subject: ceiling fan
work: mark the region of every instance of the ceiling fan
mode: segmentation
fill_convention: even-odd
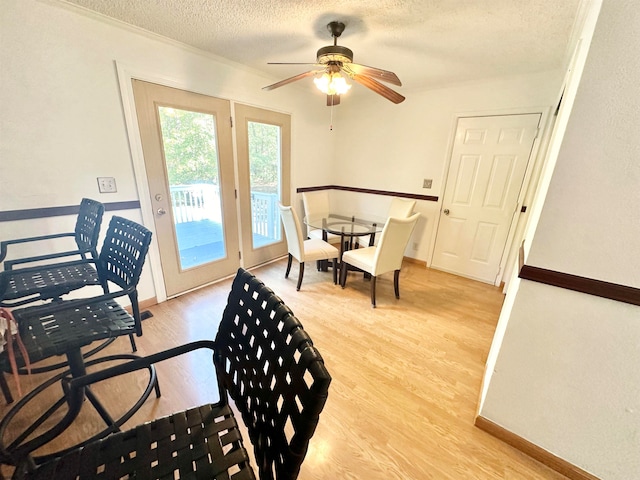
[[[377,68],[353,63],[353,52],[349,48],[337,45],[337,40],[345,29],[345,23],[334,21],[328,24],[327,28],[334,40],[333,45],[323,47],[318,50],[316,63],[302,63],[270,62],[269,65],[315,65],[314,69],[283,80],[263,88],[263,90],[271,90],[310,76],[317,76],[314,80],[317,87],[327,95],[327,106],[339,105],[340,101],[340,95],[347,92],[351,86],[346,83],[345,76],[381,95],[392,102],[399,105],[406,98],[385,85],[379,81],[401,86],[401,82],[395,73]]]

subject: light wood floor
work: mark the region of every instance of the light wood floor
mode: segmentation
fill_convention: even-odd
[[[284,280],[285,260],[251,271],[279,295],[301,321],[322,354],[333,379],[328,400],[300,475],[300,480],[325,479],[385,479],[562,479],[566,478],[473,426],[484,366],[503,299],[499,288],[429,269],[414,263],[405,263],[400,280],[401,300],[394,299],[391,273],[378,279],[377,309],[370,308],[369,282],[350,272],[345,290],[331,283],[331,273],[318,272],[309,264],[300,292],[296,292],[297,264],[290,278]],[[144,336],[137,340],[140,355],[150,353],[195,339],[213,338],[232,282],[228,280],[149,308],[154,316],[143,322]],[[206,354],[158,365],[162,398],[151,397],[127,426],[215,399],[215,377]],[[141,375],[99,386],[94,390],[112,411],[119,412],[145,381]],[[75,427],[58,440],[57,445],[71,442],[95,430],[100,424],[91,408],[85,408]],[[120,337],[108,350],[115,353],[129,352],[128,340]],[[32,405],[16,419],[16,427],[34,417],[38,406]],[[27,391],[39,384],[43,376],[20,377]],[[44,396],[37,402],[42,405],[48,401]]]

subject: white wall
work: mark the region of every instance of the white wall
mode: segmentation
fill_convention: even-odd
[[[513,306],[480,415],[604,480],[623,480],[640,477],[640,307],[522,280],[515,285]],[[603,4],[545,203],[534,233],[526,239],[531,245],[526,264],[572,274],[640,288],[640,126],[640,100],[637,86],[640,75],[640,14],[634,1],[603,2]]]

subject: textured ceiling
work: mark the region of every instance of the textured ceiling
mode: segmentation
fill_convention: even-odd
[[[354,62],[395,72],[404,84],[397,89],[432,88],[452,83],[465,82],[511,74],[551,71],[563,66],[580,0],[242,0],[67,0],[72,3],[264,72],[275,81],[308,70],[305,66],[289,66],[267,65],[267,62],[315,62],[317,48],[333,43],[326,26],[330,21],[339,20],[346,24],[346,29],[337,43],[354,50]]]

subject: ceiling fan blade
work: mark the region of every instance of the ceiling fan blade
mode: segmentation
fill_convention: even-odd
[[[318,65],[317,63],[313,62],[312,63],[306,62],[267,62],[268,65]]]
[[[283,86],[298,80],[314,75],[319,72],[316,70],[311,70],[283,80],[268,86],[261,88],[264,90],[272,90],[279,87]]]
[[[327,95],[327,106],[335,106],[340,104],[340,95]]]
[[[393,103],[398,104],[404,101],[406,98],[388,87],[380,83],[374,79],[363,75],[354,74],[350,76],[355,81],[388,99]]]
[[[373,78],[379,81],[383,81],[398,86],[402,86],[402,83],[395,73],[377,68],[359,64],[351,63],[347,63],[343,65],[344,69],[351,72],[352,74],[363,75]]]

